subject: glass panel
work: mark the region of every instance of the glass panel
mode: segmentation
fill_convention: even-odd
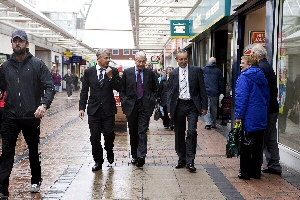
[[[124,49],[123,55],[130,55],[130,50],[128,49]]]
[[[300,106],[299,108],[300,96],[300,65],[299,67],[300,59],[300,20],[299,16],[300,12],[300,4],[299,0],[284,0],[281,12],[282,20],[279,28],[280,32],[278,38],[278,58],[279,80],[279,100],[280,104],[279,117],[279,121],[278,125],[279,129],[279,142],[299,152],[300,152],[299,116]],[[293,116],[293,110],[297,112],[294,118]]]
[[[119,49],[114,49],[116,50],[112,50],[112,54],[115,55],[119,55]]]

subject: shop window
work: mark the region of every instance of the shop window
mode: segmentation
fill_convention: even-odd
[[[113,51],[112,49],[112,54],[115,55],[119,55],[119,49],[114,49]]]
[[[291,0],[287,1],[282,1],[279,25],[278,45],[277,60],[277,66],[279,81],[279,106],[280,106],[278,123],[279,133],[279,142],[288,147],[300,152],[299,139],[299,131],[300,127],[299,122],[300,98],[300,65],[299,67],[300,59],[300,27],[299,13],[300,7],[297,0]],[[298,112],[298,117],[293,116],[294,111]]]
[[[132,50],[132,55],[134,55],[138,52],[140,51],[138,50]]]
[[[128,49],[124,49],[123,51],[123,55],[130,55],[130,50]]]

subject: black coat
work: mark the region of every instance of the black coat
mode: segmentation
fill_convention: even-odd
[[[163,106],[167,106],[167,101],[169,86],[169,81],[167,80],[167,76],[163,76],[161,81],[159,85],[158,97],[160,100],[160,105]]]
[[[268,62],[266,58],[264,58],[260,60],[259,66],[262,70],[264,73],[267,80],[268,80],[268,84],[270,92],[270,105],[268,111],[270,113],[278,113],[279,111],[279,106],[277,98],[278,94],[277,83],[277,78],[273,69],[269,63]]]
[[[130,116],[131,113],[133,109],[137,99],[137,89],[136,78],[135,67],[130,67],[132,68],[125,69],[122,78],[122,89],[120,93],[121,103],[122,108],[124,113],[127,117]],[[143,71],[143,83],[144,93],[142,101],[143,101],[143,106],[145,109],[145,115],[150,118],[153,112],[153,111],[156,104],[156,99],[158,87],[158,80],[156,77],[155,73],[151,70],[150,70],[146,68]]]
[[[199,113],[202,113],[202,109],[207,110],[208,108],[208,101],[204,80],[203,73],[200,67],[192,66],[187,66],[188,68],[188,74],[189,90],[191,98],[193,101]],[[179,97],[179,67],[175,69],[170,73],[169,84],[170,85],[168,93],[168,113],[170,113],[172,118],[174,117],[177,105],[177,101]]]
[[[102,88],[100,86],[97,74],[96,66],[94,66],[85,70],[84,77],[82,84],[82,89],[80,95],[79,106],[79,110],[86,110],[87,99],[88,100],[87,115],[94,115],[98,108],[102,104],[104,111],[107,116],[115,115],[117,113],[116,102],[113,91],[114,89],[120,92],[121,86],[121,79],[119,73],[117,69],[111,66],[113,72],[113,76],[110,81],[106,73],[104,77],[104,82]],[[91,95],[88,97],[89,90]]]

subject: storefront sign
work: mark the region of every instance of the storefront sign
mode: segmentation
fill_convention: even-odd
[[[248,0],[231,0],[231,4],[230,15],[234,14],[238,9],[239,11],[239,8],[243,7],[243,6],[246,2]]]
[[[70,62],[73,63],[81,63],[82,61],[82,56],[73,56],[70,58]]]
[[[151,56],[151,64],[155,64],[159,63],[160,59],[160,57],[158,56]]]
[[[265,32],[263,31],[251,31],[250,34],[250,44],[261,43],[265,43],[266,39],[265,36]]]
[[[67,57],[72,57],[73,53],[71,52],[64,52],[64,56]]]
[[[172,38],[189,38],[190,36],[190,21],[188,20],[170,20],[171,37]]]
[[[213,25],[225,16],[229,16],[230,10],[230,1],[226,0],[202,0],[202,1],[197,8],[192,14],[190,18],[188,18],[192,21],[191,30],[191,34],[190,34],[193,39],[195,37]]]
[[[63,64],[70,64],[70,57],[63,56]]]

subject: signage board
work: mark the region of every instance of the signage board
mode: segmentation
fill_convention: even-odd
[[[71,52],[64,52],[64,56],[67,57],[72,57],[73,53]]]
[[[158,56],[151,56],[151,64],[158,64],[160,60],[160,57]]]
[[[190,21],[188,20],[170,20],[170,26],[171,34],[171,38],[190,38]]]
[[[70,62],[73,63],[81,63],[82,61],[82,56],[73,56],[70,58]]]
[[[265,32],[263,31],[250,31],[250,44],[263,43],[265,43],[266,39],[265,36]]]

